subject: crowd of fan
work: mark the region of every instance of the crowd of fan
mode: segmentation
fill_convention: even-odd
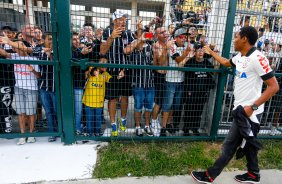
[[[143,132],[150,136],[165,136],[169,133],[174,134],[182,128],[184,136],[195,135],[200,135],[199,129],[204,106],[208,99],[210,90],[214,88],[216,83],[215,73],[202,71],[193,71],[137,69],[124,69],[122,65],[162,66],[178,67],[214,68],[218,65],[213,65],[210,56],[204,52],[206,46],[216,50],[215,45],[207,43],[206,35],[198,33],[199,22],[192,22],[197,19],[197,14],[187,13],[188,21],[184,24],[171,23],[167,29],[163,25],[164,19],[159,17],[154,18],[148,25],[143,25],[141,20],[137,20],[135,33],[126,29],[127,14],[117,10],[112,14],[113,25],[105,29],[99,28],[94,31],[93,23],[85,23],[79,33],[72,32],[72,58],[78,61],[83,58],[88,58],[93,62],[117,64],[122,66],[118,68],[89,67],[86,71],[74,66],[73,76],[75,123],[76,135],[103,136],[102,124],[104,119],[104,100],[108,99],[108,110],[111,127],[111,136],[118,136],[120,130],[125,131],[127,127],[127,121],[128,97],[134,95],[134,117],[137,136],[143,136]],[[21,133],[25,133],[27,119],[30,133],[34,132],[38,95],[46,113],[49,132],[57,131],[58,127],[56,106],[55,69],[53,65],[10,64],[1,64],[2,69],[0,78],[6,80],[1,80],[1,95],[10,95],[8,101],[11,102],[13,94]],[[43,33],[41,28],[31,25],[24,25],[20,32],[16,32],[9,26],[2,27],[3,34],[0,38],[0,56],[6,58],[20,60],[40,60],[53,61],[52,33]],[[273,68],[277,69],[280,65],[281,51],[281,44],[263,38],[264,29],[259,29],[259,39],[256,45],[271,58]],[[1,118],[1,131],[7,133],[12,132],[10,111],[11,103],[1,105],[1,109],[7,109],[6,117]],[[19,138],[18,145],[35,142],[35,137]],[[121,104],[121,116],[116,119],[117,102]],[[81,120],[84,115],[86,120],[85,129]],[[55,141],[57,137],[48,137],[49,142]],[[142,110],[145,123],[142,129]],[[162,110],[161,123],[157,118]],[[185,125],[180,126],[182,118]]]
[[[171,12],[170,14],[172,22],[174,22],[177,26],[177,24],[181,24],[183,25],[192,23],[202,27],[202,26],[206,25],[208,21],[208,17],[211,12],[211,7],[202,5],[205,2],[200,2],[200,5],[203,6],[195,11],[193,6],[190,6],[189,11],[188,11],[185,13],[183,9],[184,5],[183,4],[184,1],[175,3],[174,4],[172,0]]]

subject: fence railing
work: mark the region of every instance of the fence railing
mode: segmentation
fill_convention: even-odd
[[[50,123],[46,120],[36,120],[35,125],[35,131],[28,133],[20,133],[21,127],[17,127],[18,122],[16,114],[10,114],[13,127],[12,132],[5,134],[4,127],[5,121],[1,120],[1,130],[0,138],[38,137],[43,136],[53,137],[60,136],[67,145],[80,140],[104,140],[108,141],[113,139],[124,140],[213,140],[224,137],[227,133],[232,121],[231,115],[233,100],[233,73],[229,68],[215,66],[211,57],[207,59],[210,67],[204,67],[188,66],[184,67],[154,66],[151,61],[145,65],[137,64],[132,59],[126,64],[97,63],[88,58],[73,58],[72,30],[83,25],[72,25],[74,20],[79,13],[75,7],[71,12],[70,1],[50,0],[50,16],[46,14],[48,21],[51,17],[51,24],[45,25],[48,30],[52,30],[53,56],[52,61],[40,60],[16,60],[0,59],[0,64],[4,66],[18,64],[29,65],[54,66],[56,105],[57,111],[50,114],[56,117],[56,129],[50,132]],[[235,15],[242,14],[245,22],[248,12],[254,14],[254,10],[242,10],[242,5],[236,6],[236,1],[214,1],[214,10],[211,14],[215,25],[206,25],[201,27],[201,34],[208,35],[219,44],[219,50],[225,58],[230,57]],[[281,114],[282,95],[280,90],[278,94],[265,104],[265,110],[262,116],[260,138],[282,138],[281,128],[278,126],[282,119]],[[99,95],[91,93],[90,98],[95,100],[102,97],[103,101],[98,108],[88,108],[85,101],[87,97],[87,86],[95,76],[89,68],[99,69],[104,83],[98,84],[93,82],[92,86],[99,85],[104,86],[105,93]],[[184,78],[179,84],[158,83],[157,70],[167,71],[181,71]],[[151,76],[154,86],[144,88],[142,94],[149,95],[142,99],[141,110],[139,106],[140,89],[136,88],[136,80],[145,80],[144,75],[136,76],[136,72],[147,72],[146,77]],[[156,95],[163,92],[162,100],[165,105],[160,109],[170,115],[158,113],[158,124],[152,121],[151,117],[154,110],[154,97],[148,94]],[[108,86],[114,95],[118,89],[125,93],[134,93],[127,98],[117,98],[117,103],[111,104],[107,95]],[[171,4],[164,1],[160,3],[156,2],[153,6],[164,9],[156,11],[156,15],[165,15],[169,16],[171,12],[165,12],[166,6],[170,6],[170,11],[174,11]],[[188,80],[191,73],[207,77],[198,83],[191,84],[191,80]],[[104,81],[107,76],[100,68],[106,68],[113,81],[111,86]],[[106,12],[100,12],[101,17],[97,12],[92,13],[95,18],[108,18],[112,15]],[[92,23],[92,14],[87,14],[90,9],[86,8],[83,16]],[[175,94],[178,88],[180,96],[170,99],[172,86]],[[117,134],[113,134],[113,118],[116,124],[122,131],[118,130]],[[124,70],[125,78],[119,79],[119,74],[113,69]],[[185,10],[195,2],[190,1],[184,1]],[[122,117],[126,107],[126,125],[122,125]],[[137,4],[131,17],[137,18]],[[275,75],[281,81],[282,73],[278,70]],[[256,15],[271,16],[271,14],[260,13],[256,10]],[[109,13],[113,12],[113,5],[104,5],[109,8]],[[145,128],[152,127],[152,134],[149,134]],[[143,132],[143,137],[137,129],[140,125]],[[136,27],[135,23],[131,22],[132,26],[127,22],[128,27]],[[157,89],[156,85],[171,89]],[[165,21],[172,22],[175,15]],[[116,109],[116,114],[112,114],[112,106]],[[221,13],[220,15],[219,8],[227,7]],[[117,0],[113,4],[120,8]],[[168,103],[172,103],[170,108],[165,107]],[[276,18],[280,17],[279,13],[274,13]],[[9,3],[3,3],[7,9]],[[88,79],[83,78],[86,72]],[[214,83],[213,87],[209,87],[211,83]],[[99,0],[100,6],[104,4]],[[88,123],[93,120],[95,124]],[[133,5],[138,1],[132,1]],[[0,110],[4,112],[4,106]],[[206,9],[209,4],[205,3]],[[95,119],[99,115],[100,119]],[[143,3],[142,6],[148,7]],[[25,9],[28,7],[20,6]],[[274,136],[270,136],[274,132]],[[116,83],[122,86],[115,85]]]

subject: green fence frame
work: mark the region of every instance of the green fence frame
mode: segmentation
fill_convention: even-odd
[[[142,141],[155,140],[213,140],[225,138],[222,136],[218,136],[217,132],[219,127],[219,123],[221,115],[223,97],[224,95],[224,87],[226,83],[228,74],[231,73],[230,69],[222,66],[218,69],[189,68],[167,67],[147,66],[125,65],[102,64],[90,62],[88,59],[84,59],[78,60],[72,59],[71,46],[71,34],[70,30],[71,26],[70,11],[70,0],[50,0],[51,19],[54,54],[54,61],[34,61],[10,60],[0,59],[0,63],[15,64],[19,63],[30,64],[38,64],[51,65],[55,66],[56,76],[56,87],[57,107],[58,111],[57,113],[59,129],[58,132],[53,133],[49,132],[39,133],[41,132],[30,134],[31,133],[22,134],[18,133],[8,134],[0,134],[0,138],[13,138],[25,136],[34,136],[38,137],[43,136],[60,136],[66,145],[75,143],[78,140],[101,140],[106,141],[113,140],[138,140]],[[114,68],[145,69],[153,69],[191,71],[199,71],[214,72],[218,73],[218,83],[216,93],[216,99],[213,113],[211,130],[209,136],[198,136],[184,137],[180,136],[164,137],[115,137],[84,137],[75,135],[74,120],[74,104],[72,67],[78,66],[82,69],[85,69],[90,66]],[[223,57],[230,58],[230,48],[232,39],[233,25],[235,17],[237,1],[232,1],[230,0],[229,3],[225,34],[222,53]],[[270,138],[275,139],[282,139],[282,136],[260,136],[260,138],[266,139]],[[282,74],[275,74],[277,76],[282,78]]]

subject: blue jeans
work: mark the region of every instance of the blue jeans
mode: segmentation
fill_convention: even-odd
[[[168,112],[173,109],[174,110],[179,110],[181,106],[181,102],[183,91],[183,82],[179,83],[170,82],[166,82],[165,85],[166,85],[165,90],[166,88],[165,92],[163,106],[163,112]]]
[[[57,114],[56,103],[56,97],[55,92],[48,91],[44,90],[39,90],[41,102],[43,106],[45,111],[48,124],[48,128],[49,132],[53,132],[56,131],[57,127],[58,127],[57,123],[57,119],[56,114]]]
[[[74,98],[75,102],[74,100],[75,112],[75,125],[76,131],[80,131],[80,132],[82,131],[81,126],[82,109],[83,106],[82,105],[83,89],[76,88],[78,89],[74,89]]]
[[[142,112],[143,107],[144,105],[145,111],[151,112],[153,108],[154,101],[155,95],[155,88],[153,87],[147,88],[135,87],[133,88],[134,102],[134,107],[136,112]]]
[[[96,134],[100,134],[101,132],[101,126],[103,118],[102,114],[103,110],[103,108],[94,108],[86,106],[85,107],[86,119],[87,129],[87,133],[91,134],[95,133]]]

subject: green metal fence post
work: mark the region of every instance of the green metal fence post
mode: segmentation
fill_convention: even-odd
[[[57,39],[58,41],[57,26],[56,16],[55,7],[55,0],[50,0],[50,7],[51,19],[52,35],[53,53],[53,62],[55,62],[54,66],[55,70],[55,77],[56,85],[55,83],[56,94],[56,98],[57,102],[56,106],[57,110],[58,130],[58,131],[60,134],[62,142],[64,138],[62,135],[62,123],[61,104],[61,94],[60,89],[59,72],[60,68],[59,67],[58,52],[58,48]]]
[[[224,94],[224,87],[226,83],[227,79],[227,70],[226,72],[220,73],[219,74],[216,98],[215,106],[213,116],[212,122],[211,133],[210,135],[212,139],[216,139],[220,118],[221,118],[222,102]],[[232,38],[233,29],[235,17],[236,9],[236,5],[237,1],[231,0],[229,0],[229,4],[227,17],[226,24],[225,34],[223,47],[222,56],[226,58],[230,58],[230,50]]]
[[[71,63],[70,61],[72,56],[71,51],[71,37],[70,28],[71,30],[70,21],[70,0],[65,0],[63,1],[59,0],[55,0],[57,19],[58,43],[58,56],[60,63],[60,80],[61,102],[61,106],[63,126],[64,138],[64,144],[70,144],[74,143],[74,101],[72,83],[72,74]]]

